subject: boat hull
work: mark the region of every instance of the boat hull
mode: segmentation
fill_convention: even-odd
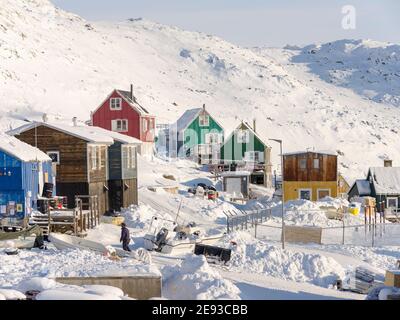
[[[9,248],[11,247],[17,249],[31,249],[33,248],[35,244],[36,236],[32,236],[28,237],[24,237],[26,238],[21,237],[17,239],[8,240],[4,240],[0,241],[0,248]]]

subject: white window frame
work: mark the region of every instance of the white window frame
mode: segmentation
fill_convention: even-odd
[[[299,170],[307,170],[307,158],[300,158],[299,161]],[[305,166],[303,169],[301,165],[302,161],[305,161]]]
[[[112,131],[117,132],[128,132],[129,130],[129,123],[128,119],[114,119],[110,121],[112,122],[111,123]],[[121,125],[119,130],[118,126],[118,121]],[[124,123],[126,124],[125,129],[124,127]]]
[[[146,118],[142,118],[142,132],[147,132],[148,130],[148,126],[149,128],[148,123],[148,119]]]
[[[202,114],[204,115],[199,115],[199,126],[202,127],[208,127],[210,123],[210,116],[206,114]]]
[[[93,171],[97,170],[98,163],[97,162],[97,146],[91,146],[90,155],[91,171]]]
[[[205,143],[213,145],[220,144],[222,143],[222,134],[215,132],[210,132],[206,134],[205,135]]]
[[[298,190],[298,199],[300,200],[304,200],[306,199],[302,199],[301,196],[301,192],[304,191],[309,191],[310,193],[310,197],[309,201],[312,201],[313,196],[312,191],[312,189],[311,188],[302,188]]]
[[[313,169],[318,169],[319,171],[320,167],[320,159],[318,158],[314,158],[313,161]],[[316,168],[315,164],[318,163],[318,165]]]
[[[264,152],[258,151],[246,151],[244,156],[244,160],[247,161],[251,162],[255,162],[257,161],[259,163],[264,161]],[[258,154],[258,160],[256,160],[256,154]]]
[[[52,161],[52,163],[59,165],[60,163],[60,152],[58,151],[48,151],[46,152],[50,157],[50,154],[57,154],[57,157],[58,161],[56,162]]]
[[[109,106],[111,111],[115,111],[122,110],[122,98],[110,98],[110,106]]]
[[[389,205],[389,201],[391,200],[395,200],[396,202],[396,207],[393,209],[397,209],[398,207],[398,197],[388,197],[387,196],[386,201],[387,208],[391,208]]]
[[[130,164],[130,167],[131,169],[135,169],[136,165],[136,147],[132,146],[129,149]]]
[[[237,143],[243,144],[242,143],[248,144],[249,142],[250,144],[250,134],[249,130],[245,130],[239,129],[241,130],[237,130],[236,134],[237,138]]]
[[[98,155],[98,160],[97,158],[98,164],[98,168],[96,169],[101,170],[104,166],[102,164],[102,147],[100,146],[95,147],[97,148],[96,154]]]
[[[317,189],[317,200],[323,199],[319,197],[319,192],[322,191],[328,191],[328,196],[331,197],[331,189],[321,188],[323,189]]]

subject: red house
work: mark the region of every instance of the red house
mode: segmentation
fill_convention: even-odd
[[[133,85],[131,85],[131,91],[125,91],[115,89],[97,109],[91,114],[91,122],[93,126],[97,126],[109,130],[121,133],[138,139],[143,142],[141,149],[141,154],[148,154],[153,150],[155,137],[155,116],[150,115],[148,111],[142,106],[138,102],[133,93]]]

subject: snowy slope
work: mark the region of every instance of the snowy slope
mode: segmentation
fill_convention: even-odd
[[[257,131],[265,138],[283,138],[286,152],[308,148],[340,150],[340,170],[351,179],[358,177],[370,166],[380,166],[382,158],[387,157],[400,161],[400,151],[396,147],[398,139],[397,118],[398,90],[400,82],[397,58],[398,47],[385,44],[365,45],[368,42],[344,41],[329,45],[307,47],[302,50],[280,49],[248,49],[239,47],[214,36],[182,30],[139,19],[133,19],[118,23],[90,23],[77,16],[55,8],[48,0],[0,0],[0,128],[15,127],[20,119],[40,117],[43,112],[69,119],[74,115],[85,121],[113,88],[128,89],[130,83],[134,83],[136,96],[152,113],[157,115],[159,124],[173,122],[188,108],[201,107],[204,102],[212,112],[226,127],[228,135],[241,119],[252,123],[253,118],[258,118]],[[380,56],[386,64],[379,63],[379,72],[374,63]],[[277,163],[277,146],[273,145],[274,162]],[[369,75],[365,80],[359,79],[364,74]],[[310,49],[317,53],[309,54]]]

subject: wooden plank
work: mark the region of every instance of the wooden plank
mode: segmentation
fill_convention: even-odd
[[[314,227],[308,227],[290,226],[286,226],[284,227],[285,237],[285,241],[289,242],[290,243],[313,243],[322,244],[322,228]]]
[[[393,287],[400,288],[400,270],[392,271],[388,270],[387,272],[386,270],[385,281],[385,285],[388,286]]]

